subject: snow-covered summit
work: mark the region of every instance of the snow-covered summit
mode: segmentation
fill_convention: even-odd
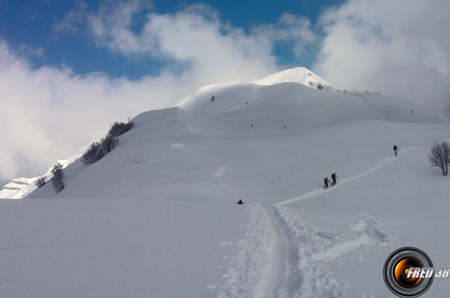
[[[261,85],[272,85],[281,83],[290,82],[302,84],[311,87],[315,87],[319,83],[323,86],[328,86],[329,84],[323,79],[316,74],[306,68],[302,67],[298,67],[289,69],[279,72],[273,74],[259,80],[253,82],[254,84]]]
[[[176,106],[186,110],[190,110],[202,103],[214,102],[216,94],[227,92],[239,93],[238,96],[246,96],[250,99],[254,97],[254,90],[259,89],[253,85],[264,86],[270,86],[282,83],[296,83],[317,89],[321,89],[332,90],[328,83],[323,79],[308,69],[303,67],[297,67],[272,74],[268,76],[253,82],[250,84],[246,84],[235,82],[221,83],[204,86],[188,95],[175,105]],[[253,95],[247,93],[249,88],[252,88]]]

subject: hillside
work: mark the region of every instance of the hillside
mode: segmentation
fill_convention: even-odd
[[[66,188],[57,196],[49,184],[31,193],[26,200],[0,202],[3,269],[0,278],[0,297],[393,297],[382,279],[382,268],[388,255],[401,246],[416,246],[428,253],[437,267],[450,267],[446,246],[450,234],[448,193],[450,189],[448,178],[440,175],[440,171],[429,166],[427,155],[432,142],[450,138],[448,121],[425,108],[400,100],[372,93],[329,92],[316,90],[297,83],[285,82],[274,84],[223,84],[200,89],[182,100],[175,108],[142,113],[134,118],[135,127],[121,137],[118,147],[95,164],[87,166],[77,160],[66,168]],[[449,287],[447,280],[436,280],[424,297],[446,297]],[[338,174],[338,185],[323,190],[323,178],[334,172]],[[393,144],[400,146],[400,154],[394,158],[392,151]],[[235,205],[240,198],[245,206]]]
[[[273,85],[286,82],[292,82],[314,88],[321,86],[327,86],[327,83],[321,78],[307,69],[302,67],[298,67],[291,69],[285,70],[268,76],[252,83],[258,85]],[[52,178],[51,170],[54,165],[51,165],[48,169],[48,171],[41,176],[28,178],[22,177],[17,177],[6,183],[0,191],[0,199],[22,199],[38,188],[35,184],[39,178],[44,177],[47,181]],[[214,90],[220,90],[228,86],[235,86],[235,83],[223,83],[203,87],[185,98],[177,105],[182,105],[182,102],[194,102],[198,100],[191,100],[195,97],[200,93],[210,92]],[[89,146],[89,144],[82,148],[75,154],[63,160],[54,161],[66,167],[82,156]]]

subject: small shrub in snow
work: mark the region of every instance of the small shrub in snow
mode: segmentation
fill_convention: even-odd
[[[36,180],[35,185],[40,188],[41,187],[45,185],[46,183],[45,178],[46,177],[42,176]]]
[[[111,127],[108,133],[115,136],[119,136],[130,130],[134,126],[134,122],[129,119],[127,123],[121,122],[115,122]]]
[[[100,142],[95,142],[90,145],[89,149],[85,152],[81,158],[84,163],[87,164],[92,164],[96,162],[102,158],[105,154],[105,152],[103,148],[102,147]]]
[[[431,148],[431,153],[428,157],[431,164],[431,166],[435,166],[440,168],[443,176],[449,175],[448,174],[448,167],[450,164],[450,148],[449,143],[445,142],[441,142],[441,143],[436,142]]]
[[[115,122],[111,127],[107,135],[100,140],[100,142],[95,142],[90,145],[89,149],[85,152],[81,158],[85,164],[91,164],[96,162],[102,158],[117,146],[119,142],[119,138],[117,137],[132,129],[135,123],[129,119],[127,123],[121,122]]]
[[[63,180],[65,176],[63,170],[62,165],[59,163],[57,163],[51,171],[54,176],[53,176],[51,180],[53,185],[53,187],[57,194],[62,191],[65,187]]]
[[[323,83],[318,82],[308,81],[309,86],[316,89],[320,90],[331,91],[333,90],[330,86],[322,84]]]
[[[110,152],[118,145],[119,139],[114,135],[109,133],[104,137],[100,141],[102,149],[105,151],[105,154]]]

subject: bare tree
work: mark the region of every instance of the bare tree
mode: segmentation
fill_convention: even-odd
[[[449,143],[448,143],[444,141],[440,143],[436,142],[431,148],[431,153],[428,157],[431,164],[431,166],[435,166],[440,168],[443,176],[449,175],[448,174],[448,167],[450,164],[450,148]]]

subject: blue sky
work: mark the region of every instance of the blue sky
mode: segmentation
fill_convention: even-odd
[[[125,76],[131,79],[138,79],[145,75],[157,75],[159,71],[168,61],[146,57],[126,57],[117,53],[113,53],[102,47],[98,47],[82,28],[85,24],[73,24],[79,27],[79,31],[61,30],[56,29],[71,12],[79,11],[82,6],[85,13],[95,13],[105,1],[78,1],[44,0],[22,1],[2,0],[1,4],[0,17],[0,37],[8,42],[10,46],[28,57],[35,67],[40,67],[44,65],[64,65],[79,73],[103,72],[114,78]],[[341,4],[343,0],[317,1],[308,0],[304,1],[222,1],[201,1],[219,13],[220,21],[225,24],[230,24],[237,28],[242,28],[247,34],[252,28],[264,25],[274,23],[286,12],[296,15],[307,17],[313,24],[317,22],[317,18],[327,7]],[[141,30],[147,13],[172,14],[189,6],[199,1],[148,1],[149,7],[144,7],[134,15],[135,22],[132,31],[137,33]],[[280,66],[289,66],[300,65],[311,68],[315,57],[313,52],[300,58],[293,55],[288,42],[278,42],[272,52],[278,57]]]
[[[205,85],[223,82],[251,82],[285,69],[300,66],[308,68],[323,78],[334,88],[376,92],[450,112],[450,17],[450,0],[398,0],[272,1],[184,1],[106,0],[88,1],[38,0],[22,1],[0,0],[0,182],[19,176],[32,177],[43,173],[59,159],[64,159],[105,133],[114,121],[124,121],[144,111],[172,107],[187,95]]]

